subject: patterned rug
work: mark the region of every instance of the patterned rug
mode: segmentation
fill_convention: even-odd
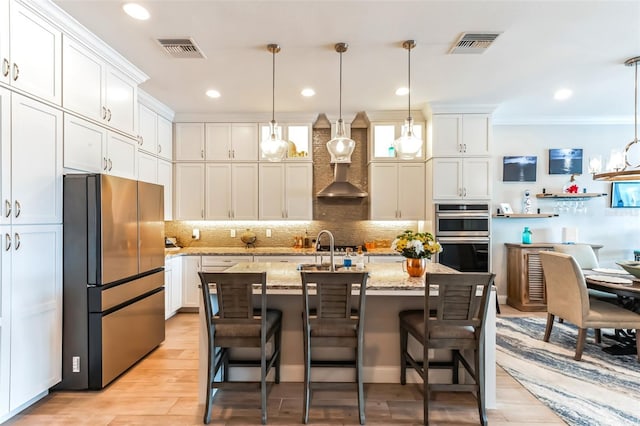
[[[548,406],[570,425],[589,426],[616,425],[640,425],[640,364],[634,355],[611,355],[603,351],[601,346],[595,344],[592,331],[588,334],[581,362],[574,360],[577,330],[574,326],[566,323],[561,324],[556,321],[548,343],[542,342],[546,318],[519,318],[497,317],[497,363],[543,403]],[[603,337],[603,345],[612,345],[617,342]],[[611,330],[603,330],[604,335]]]

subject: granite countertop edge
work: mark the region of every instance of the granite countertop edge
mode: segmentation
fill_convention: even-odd
[[[171,257],[195,255],[235,256],[244,255],[277,256],[314,256],[319,253],[323,255],[328,255],[328,252],[318,252],[313,248],[302,249],[289,247],[261,247],[255,248],[233,247],[185,247],[181,248],[165,249],[165,257],[171,258]],[[400,256],[400,254],[389,248],[380,248],[378,249],[372,249],[364,253],[365,256]],[[336,253],[337,255],[343,253]]]

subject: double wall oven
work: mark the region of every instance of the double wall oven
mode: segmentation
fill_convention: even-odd
[[[435,237],[443,247],[443,251],[437,257],[438,262],[462,272],[487,272],[491,271],[490,252],[490,210],[488,204],[435,204]]]

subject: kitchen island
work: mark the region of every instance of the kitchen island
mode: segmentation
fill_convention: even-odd
[[[364,270],[370,273],[367,288],[367,308],[365,327],[364,381],[372,383],[398,383],[400,375],[399,338],[398,312],[407,309],[420,309],[424,307],[424,277],[412,278],[397,264],[377,264],[367,263]],[[302,382],[303,376],[302,319],[301,279],[295,263],[243,262],[229,268],[227,272],[267,272],[268,307],[283,310],[282,353],[281,380],[287,382]],[[491,291],[485,337],[485,391],[487,408],[495,408],[496,371],[495,366],[495,291]],[[312,380],[317,381],[354,381],[354,372],[350,369],[319,369],[312,369]],[[206,384],[206,329],[200,326],[200,401],[204,403]],[[259,380],[258,369],[236,368],[231,371],[231,380]],[[429,375],[432,381],[449,380],[446,370],[432,370]],[[427,272],[457,272],[443,265],[429,262]],[[419,382],[420,378],[414,371],[407,375],[407,382]],[[410,340],[410,350],[420,354],[422,348]]]

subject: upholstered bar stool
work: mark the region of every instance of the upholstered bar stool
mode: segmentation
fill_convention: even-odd
[[[249,273],[245,272],[231,273],[224,272],[216,273],[207,273],[199,272],[200,276],[208,344],[207,392],[205,405],[204,424],[210,423],[215,389],[240,385],[244,387],[247,383],[229,382],[229,367],[240,366],[260,367],[261,415],[262,425],[267,423],[267,397],[266,378],[271,368],[275,366],[275,382],[280,383],[280,364],[282,320],[282,311],[274,309],[267,309],[266,280],[266,273]],[[231,348],[260,348],[260,358],[255,360],[235,360],[230,357]],[[260,287],[260,309],[254,309],[252,302],[254,285]],[[215,286],[217,298],[217,312],[215,311],[209,285]],[[273,341],[273,348],[269,357],[267,357],[267,345],[268,341]],[[214,380],[222,367],[221,381]]]
[[[304,375],[303,422],[308,424],[309,410],[312,397],[311,367],[355,367],[360,424],[365,424],[365,416],[362,369],[363,365],[365,304],[367,272],[301,272],[303,288],[303,338],[305,370]],[[311,351],[315,348],[354,348],[355,356],[353,360],[313,360]],[[352,291],[357,287],[359,288],[356,306],[352,310]]]
[[[399,313],[400,331],[401,384],[406,384],[406,373],[407,365],[415,369],[423,380],[424,404],[424,424],[429,425],[429,400],[431,391],[457,391],[474,392],[477,399],[480,424],[486,425],[487,421],[484,397],[484,332],[489,296],[495,275],[491,273],[426,273],[424,309],[403,311]],[[452,369],[452,383],[440,384],[429,383],[428,373],[430,368]],[[429,349],[443,349],[451,351],[451,361],[430,361],[428,354]],[[423,346],[422,358],[416,359],[408,352],[408,342],[409,334]],[[461,364],[474,382],[470,384],[460,384],[457,375]],[[473,362],[468,362],[463,351],[473,352]],[[430,290],[438,294],[430,297]]]

